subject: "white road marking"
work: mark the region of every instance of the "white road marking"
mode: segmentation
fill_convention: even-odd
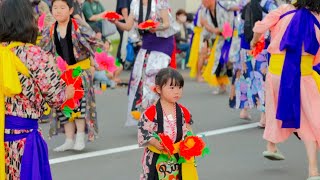
[[[132,145],[115,148],[102,150],[98,151],[69,156],[52,159],[51,158],[50,163],[51,165],[66,162],[78,160],[95,157],[108,155],[118,153],[135,150],[139,149],[139,147],[136,143],[135,145]],[[249,124],[236,126],[220,129],[198,133],[198,136],[212,136],[229,133],[233,132],[240,131],[257,127],[259,123],[251,123]]]

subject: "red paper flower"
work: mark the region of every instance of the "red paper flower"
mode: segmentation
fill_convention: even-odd
[[[159,22],[155,22],[151,20],[146,20],[148,21],[143,22],[138,25],[138,28],[142,30],[150,29],[158,27],[160,23]]]
[[[75,89],[75,92],[74,97],[68,100],[62,105],[62,109],[64,109],[65,106],[67,106],[72,109],[75,109],[78,105],[79,100],[83,98],[84,94],[84,91],[82,87],[82,79],[80,76],[74,77],[73,76],[73,69],[72,69],[65,71],[61,76],[61,77],[66,83],[66,85],[73,85]]]
[[[169,150],[168,154],[169,153],[171,155],[173,154],[174,150],[173,142],[169,136],[162,133],[161,133],[159,134],[158,134],[161,140],[162,145],[167,149],[165,150]]]
[[[180,156],[186,159],[187,160],[191,160],[189,159],[195,156],[199,156],[202,155],[202,152],[205,147],[205,143],[204,142],[200,137],[196,136],[188,136],[185,140],[180,143]]]
[[[263,50],[265,46],[265,44],[264,37],[262,37],[256,45],[252,51],[252,55],[255,57],[260,54]]]
[[[105,13],[103,16],[103,18],[110,20],[116,19],[114,20],[119,20],[124,19],[122,18],[124,17],[119,14],[113,11],[112,11]]]

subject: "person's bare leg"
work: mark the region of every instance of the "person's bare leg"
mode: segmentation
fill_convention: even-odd
[[[65,138],[65,143],[58,147],[54,149],[54,151],[59,152],[60,152],[72,149],[74,145],[75,126],[75,123],[73,122],[69,122],[64,125],[66,140]]]
[[[75,122],[77,130],[77,132],[75,142],[73,149],[75,150],[79,150],[79,151],[84,149],[85,147],[85,120],[83,119],[76,119]]]
[[[308,141],[306,142],[305,143],[304,141],[307,154],[309,166],[309,176],[311,177],[315,176],[319,176],[317,160],[318,159],[317,154],[317,145],[315,141]]]

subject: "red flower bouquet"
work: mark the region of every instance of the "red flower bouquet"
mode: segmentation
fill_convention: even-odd
[[[162,133],[160,133],[159,136],[161,140],[162,145],[164,146],[167,152],[171,155],[173,154],[174,150],[173,142],[168,135],[166,135]]]
[[[185,139],[185,140],[181,142],[180,147],[180,156],[184,157],[186,160],[190,160],[190,158],[195,156],[199,156],[201,155],[204,148],[205,148],[205,144],[201,138],[197,136],[190,136]]]
[[[83,98],[84,94],[84,91],[82,87],[82,80],[80,76],[80,75],[82,71],[80,67],[79,67],[75,69],[70,69],[62,73],[61,78],[65,81],[66,85],[73,85],[75,89],[75,93],[73,98],[69,99],[65,102],[63,104],[61,108],[66,116],[69,117],[71,116],[72,112],[72,110],[76,108],[78,106],[79,102],[79,100]]]
[[[208,147],[207,148],[205,143],[201,138],[197,136],[192,134],[192,132],[188,132],[187,135],[187,136],[180,144],[180,154],[179,152],[180,158],[178,162],[179,163],[183,163],[187,161],[185,160],[189,160],[193,157],[202,156],[204,156],[210,153],[210,151]]]
[[[155,22],[152,20],[148,20],[144,22],[143,22],[138,25],[138,28],[142,30],[146,30],[154,28],[157,28],[158,27],[160,23],[159,22]]]
[[[108,20],[119,20],[124,19],[122,18],[124,17],[119,14],[113,11],[111,11],[106,13],[103,15],[103,19],[104,18]]]
[[[252,53],[253,57],[255,57],[260,54],[263,50],[265,46],[265,44],[264,37],[262,36],[259,41],[254,48],[251,53]]]
[[[163,134],[165,133],[160,133],[158,134],[154,133],[153,136],[163,145],[166,150],[166,151],[170,156],[173,155],[174,149],[173,142],[168,135]]]

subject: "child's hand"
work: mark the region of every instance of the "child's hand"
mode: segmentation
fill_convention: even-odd
[[[157,140],[157,139],[153,138],[149,141],[149,144],[153,146],[159,150],[159,151],[163,151],[164,149],[163,145]]]

